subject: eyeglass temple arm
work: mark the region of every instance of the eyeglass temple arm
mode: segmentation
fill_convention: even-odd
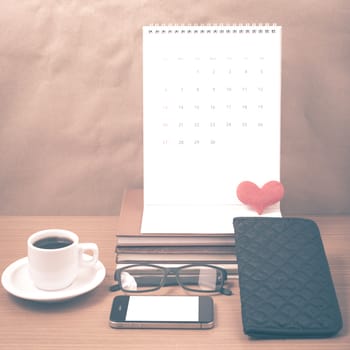
[[[135,278],[138,285],[141,286],[156,286],[160,285],[160,281],[158,277],[145,276],[143,277],[139,277]],[[176,277],[167,276],[165,280],[164,282],[163,280],[162,286],[171,286],[178,285],[178,283]],[[195,281],[194,282],[192,278],[192,283],[196,282]]]
[[[158,286],[159,284],[159,279],[157,278],[153,278],[149,276],[145,277],[140,277],[136,278],[136,280],[138,285],[149,286]],[[189,276],[187,277],[181,277],[181,281],[183,285],[197,285],[198,283],[198,277]],[[176,277],[167,276],[167,277],[163,283],[162,286],[166,287],[167,286],[175,286],[179,284],[176,278]],[[232,295],[232,291],[231,290],[224,287],[217,291],[225,295]]]

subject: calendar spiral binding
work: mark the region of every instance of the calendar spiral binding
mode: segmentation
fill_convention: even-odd
[[[149,34],[225,34],[244,34],[242,33],[251,34],[257,34],[255,33],[264,34],[277,33],[279,26],[275,23],[271,24],[267,23],[240,23],[236,24],[153,24],[149,26],[144,26]]]

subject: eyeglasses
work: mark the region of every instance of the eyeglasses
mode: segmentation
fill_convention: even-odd
[[[231,295],[232,291],[224,288],[224,284],[227,279],[227,272],[222,268],[216,266],[203,264],[192,264],[174,268],[164,268],[166,267],[150,264],[134,264],[116,270],[114,278],[119,284],[110,287],[111,292],[121,290],[128,293],[136,293],[149,292],[157,290],[164,286],[170,286],[179,285],[186,290],[196,292],[204,292],[208,293],[219,292],[226,295]]]

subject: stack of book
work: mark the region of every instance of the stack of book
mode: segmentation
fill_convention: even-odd
[[[195,263],[210,264],[222,267],[226,269],[229,275],[234,275],[237,271],[237,267],[233,235],[199,235],[201,236],[187,235],[162,234],[158,235],[149,234],[141,236],[127,235],[118,235],[116,249],[116,261],[118,269],[126,265],[144,263],[172,267]]]
[[[166,267],[173,267],[196,263],[205,264],[209,264],[222,267],[227,271],[229,277],[237,276],[237,263],[235,251],[235,245],[234,234],[171,234],[167,233],[157,234],[141,234],[140,231],[142,216],[143,204],[143,195],[142,190],[128,190],[124,194],[119,220],[119,225],[115,250],[116,254],[116,267],[119,268],[129,265],[136,264],[154,264]]]

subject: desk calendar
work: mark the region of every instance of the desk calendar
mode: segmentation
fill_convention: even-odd
[[[236,196],[236,188],[240,182],[248,180],[260,186],[271,180],[279,180],[280,152],[281,43],[281,28],[275,25],[195,26],[147,26],[143,28],[144,178],[144,211],[141,231],[145,233],[169,232],[176,233],[222,233],[233,232],[232,219],[237,216],[257,215],[241,203]],[[275,205],[265,214],[271,216],[280,215],[279,205]]]

